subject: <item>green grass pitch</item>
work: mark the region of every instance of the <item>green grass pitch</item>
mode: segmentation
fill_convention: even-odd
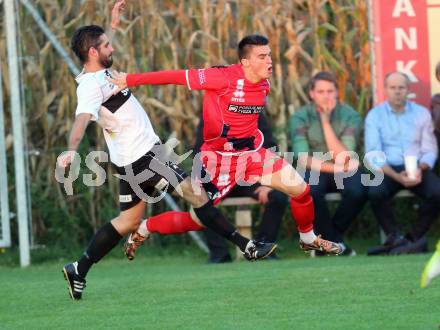
[[[203,256],[140,257],[131,262],[121,259],[110,258],[103,261],[90,271],[87,286],[82,301],[70,301],[61,271],[64,261],[41,264],[24,269],[0,266],[0,329],[209,329],[438,329],[440,324],[440,279],[435,280],[429,289],[419,289],[420,272],[430,255],[414,256],[384,257],[327,257],[317,259],[291,258],[279,261],[242,262],[220,265],[207,265]]]

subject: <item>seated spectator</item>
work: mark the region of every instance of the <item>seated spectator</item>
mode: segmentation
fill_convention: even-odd
[[[433,118],[434,126],[434,133],[436,137],[437,141],[439,141],[440,139],[440,93],[436,94],[432,97],[430,106],[431,112]]]
[[[430,107],[432,117],[434,126],[434,134],[436,138],[437,142],[437,145],[440,145],[440,93],[434,95],[431,100]],[[440,174],[440,163],[437,158],[436,166],[435,164],[435,170],[436,174]],[[439,65],[439,71],[440,69],[440,63]]]
[[[361,172],[358,168],[360,162],[346,154],[350,151],[357,151],[362,122],[360,115],[351,107],[338,101],[338,87],[335,77],[329,72],[320,72],[311,78],[309,93],[312,102],[296,111],[290,118],[290,124],[291,140],[294,154],[298,157],[298,165],[306,168],[305,179],[310,185],[315,207],[315,232],[322,235],[326,239],[343,243],[343,236],[345,232],[361,210],[366,200],[366,189],[361,182]],[[333,216],[330,213],[325,197],[327,192],[341,192],[341,200]],[[343,254],[354,256],[355,252],[347,247]],[[322,153],[328,153],[328,160],[322,161]],[[351,172],[352,176],[344,177],[347,171]]]
[[[440,203],[440,179],[433,171],[438,151],[431,115],[427,109],[415,103],[408,101],[410,80],[404,73],[394,72],[387,75],[384,82],[387,101],[371,109],[366,118],[365,129],[365,148],[367,153],[373,151],[382,151],[385,156],[384,160],[366,156],[370,164],[378,169],[382,170],[385,175],[381,184],[369,187],[368,193],[373,211],[380,225],[388,237],[383,244],[368,250],[368,255],[387,254],[398,254],[423,252],[427,250],[427,242],[424,236],[438,215]],[[421,198],[423,207],[419,208],[419,220],[414,223],[410,231],[403,238],[396,224],[391,202],[392,197],[401,189],[408,189]],[[405,170],[405,160],[407,156],[415,156],[417,160],[414,173]]]
[[[265,206],[256,239],[267,242],[275,242],[277,238],[283,215],[288,203],[287,196],[283,193],[257,183],[250,186],[244,186],[236,185],[227,197],[250,197],[258,201]],[[205,228],[204,233],[210,253],[208,262],[213,264],[220,263],[231,262],[232,258],[229,252],[226,240],[208,228]],[[263,147],[268,148],[277,147],[277,143],[273,135],[269,124],[264,114],[260,114],[258,126],[264,137],[264,142]],[[203,143],[203,121],[201,120],[198,127],[196,141],[194,148],[194,155],[200,152],[200,148]],[[215,195],[216,191],[210,190],[208,186],[205,186],[209,196]],[[272,254],[268,259],[277,259],[276,255]]]
[[[432,97],[430,107],[432,116],[434,123],[434,132],[438,143],[440,140],[440,93],[439,93],[437,94],[436,94]],[[440,62],[439,62],[436,67],[435,73],[437,79],[440,83]]]

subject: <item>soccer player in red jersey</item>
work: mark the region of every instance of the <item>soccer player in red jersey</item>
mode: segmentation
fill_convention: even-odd
[[[315,235],[313,231],[314,209],[309,187],[291,164],[270,151],[262,147],[263,136],[258,129],[258,116],[264,109],[270,88],[269,79],[272,73],[271,49],[267,38],[260,35],[251,35],[242,39],[238,46],[239,64],[223,67],[200,69],[159,71],[136,74],[114,73],[113,78],[106,79],[118,86],[119,90],[144,84],[155,85],[168,84],[185,85],[190,90],[204,90],[203,114],[204,126],[204,142],[200,156],[203,164],[202,182],[213,185],[217,188],[217,193],[210,196],[215,204],[225,197],[235,184],[251,184],[257,182],[290,195],[291,212],[296,221],[300,236],[300,246],[304,251],[317,250],[336,255],[342,253],[342,246]],[[140,229],[145,235],[148,222],[141,225]],[[139,246],[135,244],[127,247],[133,251]]]

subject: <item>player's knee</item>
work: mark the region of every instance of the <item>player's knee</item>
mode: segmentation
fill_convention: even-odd
[[[291,186],[289,190],[289,193],[290,197],[295,198],[299,196],[302,196],[306,194],[310,194],[310,188],[308,184],[304,181],[301,182],[301,183],[295,186]]]
[[[128,229],[129,227],[129,232],[132,232],[137,231],[138,227],[139,228],[141,222],[141,218],[137,219],[134,219],[128,222],[127,223]]]
[[[191,219],[199,225],[203,226],[202,222],[200,220],[194,210],[194,207],[191,207],[190,209],[190,213]]]
[[[199,208],[209,202],[209,199],[205,191],[201,191],[200,193],[188,192],[188,193],[184,199],[188,201],[194,208]]]
[[[200,219],[201,224],[205,226],[209,225],[209,222],[219,217],[220,212],[217,208],[213,206],[212,201],[209,200],[208,202],[197,208],[194,208],[194,212],[196,215],[198,219]]]
[[[197,196],[192,204],[194,208],[199,208],[204,205],[208,202],[209,202],[209,198],[206,196]]]
[[[123,223],[123,227],[125,228],[127,232],[132,232],[137,230],[142,220],[141,216],[130,216],[126,214],[121,214],[116,218],[118,222]]]
[[[195,208],[201,207],[202,205],[206,204],[209,200],[209,199],[206,193],[202,187],[193,181],[188,178],[181,183],[180,187],[182,191],[183,196],[182,197],[187,201]]]
[[[302,203],[302,202],[310,200],[312,197],[310,191],[310,187],[306,182],[303,188],[300,193],[295,194],[290,196],[291,198],[291,202],[295,202]]]

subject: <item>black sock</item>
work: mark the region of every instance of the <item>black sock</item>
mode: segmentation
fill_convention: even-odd
[[[100,260],[114,248],[118,243],[122,237],[116,230],[111,223],[107,223],[100,228],[95,234],[92,239],[86,251],[82,257],[78,261],[78,272],[81,277],[85,278],[88,272],[92,265]]]
[[[93,264],[93,263],[85,252],[82,257],[78,260],[78,264],[77,269],[78,273],[81,277],[85,278],[89,270]]]
[[[206,203],[206,204],[199,208],[194,208],[195,213],[202,223],[205,226],[213,230],[218,234],[232,242],[236,245],[243,251],[250,240],[242,236],[237,232],[235,227],[228,221],[218,209],[214,207],[211,201]]]
[[[247,245],[250,240],[247,238],[241,235],[238,231],[234,231],[231,235],[229,239],[232,242],[239,247],[242,252],[244,252]]]

